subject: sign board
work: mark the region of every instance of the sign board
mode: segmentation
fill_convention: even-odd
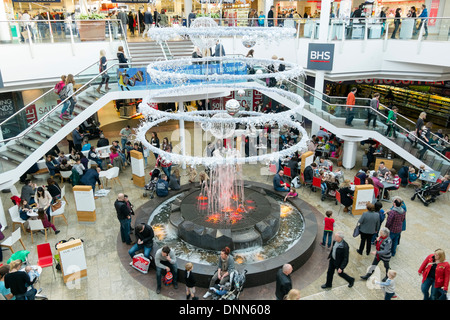
[[[374,189],[373,185],[356,185],[355,188],[353,201],[352,214],[355,215],[360,215],[366,211],[368,211],[366,207],[368,202],[372,203],[372,202],[374,195]]]
[[[77,239],[57,245],[57,250],[59,255],[59,259],[61,264],[61,270],[63,274],[63,278],[65,283],[82,278],[87,276],[87,267],[84,249],[83,242],[79,239]]]
[[[428,26],[435,26],[436,24],[436,18],[438,13],[440,2],[440,0],[432,0],[431,5],[429,12],[429,15]]]
[[[334,44],[329,44],[311,43],[309,44],[308,55],[307,68],[313,70],[317,70],[330,71],[333,69],[334,51]]]

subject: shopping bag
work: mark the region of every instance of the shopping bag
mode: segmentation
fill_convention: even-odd
[[[132,266],[135,269],[145,274],[149,272],[148,271],[150,266],[150,260],[147,258],[141,253],[139,254],[138,254],[133,257]]]

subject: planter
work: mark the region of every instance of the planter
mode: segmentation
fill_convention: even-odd
[[[81,41],[103,41],[105,38],[105,21],[95,21],[91,20],[87,21],[84,21],[80,20],[82,21],[77,21],[77,25],[80,36]]]

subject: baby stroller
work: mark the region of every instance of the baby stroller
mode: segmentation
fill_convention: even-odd
[[[326,190],[324,194],[321,196],[321,200],[323,201],[326,199],[332,199],[336,201],[336,205],[337,203],[336,196],[336,192],[339,188],[338,182],[336,181],[325,181],[326,186]]]
[[[230,281],[223,285],[217,285],[209,289],[212,291],[212,300],[238,300],[241,293],[245,284],[247,269],[242,272],[235,270],[230,273]]]
[[[425,206],[428,206],[430,203],[435,202],[436,198],[440,195],[440,183],[431,183],[433,184],[428,184],[420,188],[416,189],[414,194],[411,199],[413,201],[415,200],[416,196],[422,201]]]
[[[156,190],[157,181],[158,181],[160,174],[160,170],[157,168],[155,168],[150,174],[151,177],[149,182],[144,187],[147,192],[144,192],[143,196],[145,197],[150,196],[151,199],[155,198],[154,197],[154,193]]]

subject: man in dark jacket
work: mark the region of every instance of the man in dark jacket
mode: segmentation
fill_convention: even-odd
[[[349,283],[347,287],[352,287],[354,283],[355,279],[343,272],[348,263],[349,257],[349,247],[345,240],[342,232],[337,232],[335,235],[335,240],[333,241],[332,248],[328,257],[329,261],[329,265],[327,273],[327,279],[325,284],[320,287],[323,289],[332,288],[332,283],[335,270],[337,270],[340,277],[344,279]]]
[[[99,135],[101,136],[100,137],[97,143],[97,148],[104,147],[108,146],[109,144],[109,140],[105,137],[103,133]]]
[[[129,209],[125,201],[125,198],[123,193],[119,193],[117,198],[114,204],[115,210],[116,208],[117,217],[120,223],[120,230],[122,242],[124,242],[128,245],[131,245],[131,239],[129,233],[130,233],[131,221],[131,214]]]
[[[83,175],[80,180],[80,183],[84,185],[91,185],[94,193],[95,195],[95,189],[96,183],[98,183],[101,189],[102,185],[99,176],[99,172],[101,171],[101,167],[92,168],[92,167],[86,171]]]
[[[157,196],[162,197],[164,197],[168,195],[169,189],[168,190],[169,185],[167,181],[167,175],[163,174],[162,174],[157,182],[156,187],[156,192]]]
[[[312,165],[307,166],[304,170],[304,182],[307,183],[312,183],[314,174],[314,170],[317,168],[317,164],[315,163],[310,164]]]
[[[283,300],[283,299],[288,293],[292,288],[292,283],[290,275],[291,274],[293,269],[291,265],[286,263],[283,267],[278,270],[276,277],[276,296],[277,300]]]
[[[275,7],[273,6],[272,5],[268,13],[267,17],[268,23],[268,27],[273,27],[274,25],[274,13]]]
[[[136,226],[135,230],[135,234],[137,241],[133,246],[128,252],[131,258],[133,258],[135,254],[138,250],[144,250],[144,256],[149,260],[150,255],[153,245],[154,232],[151,226],[144,223],[139,224],[141,225]]]

